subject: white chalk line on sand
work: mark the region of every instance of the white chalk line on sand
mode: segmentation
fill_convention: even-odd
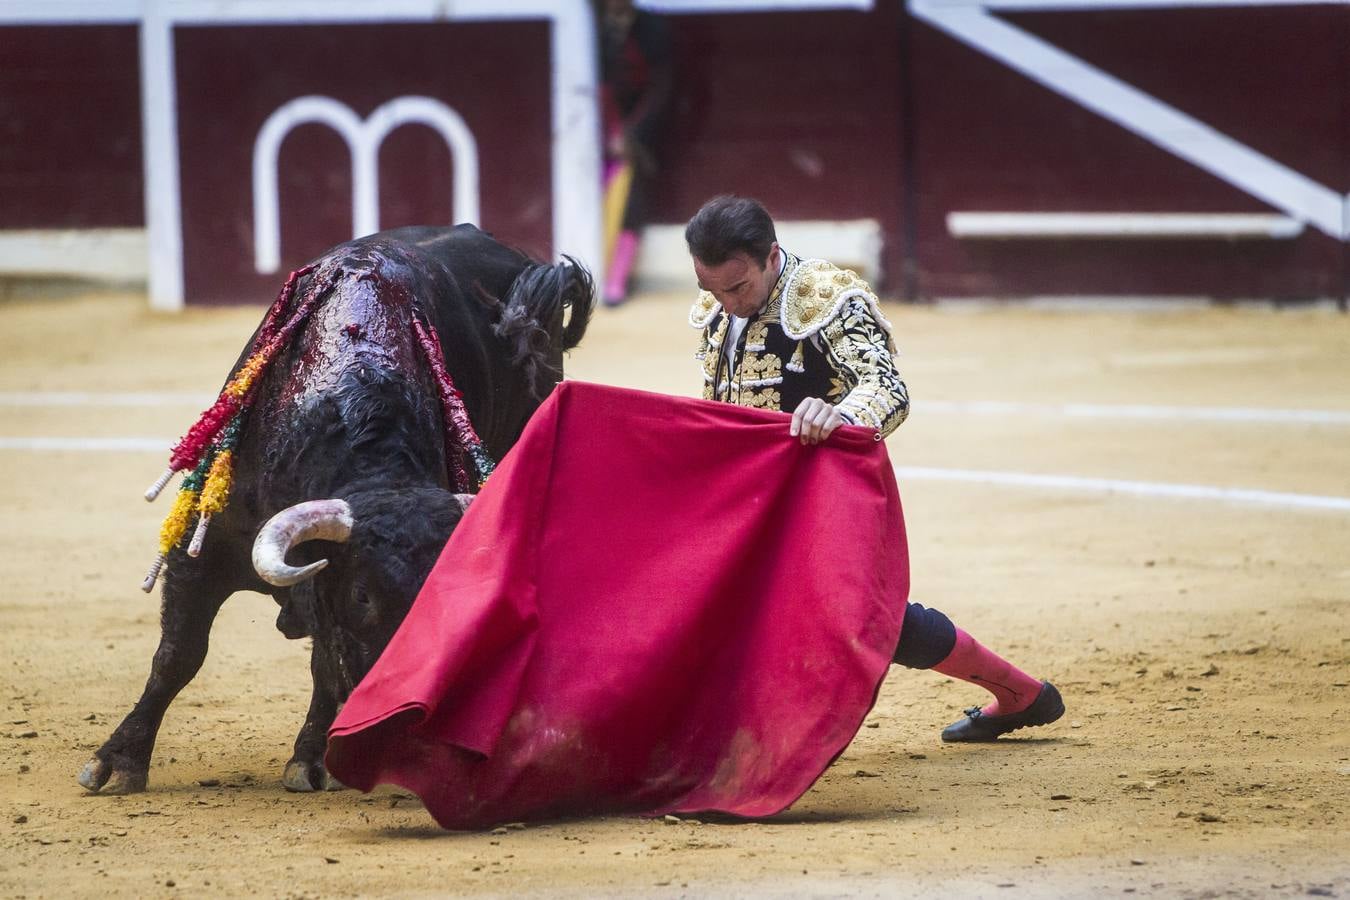
[[[1014,487],[1177,499],[1190,499],[1302,509],[1350,512],[1350,497],[1341,497],[1215,486],[1025,473],[904,466],[895,466],[897,479],[951,481]]]
[[[1246,407],[1178,406],[1139,404],[1101,404],[1083,403],[1045,404],[993,401],[954,401],[917,400],[914,407],[916,416],[926,411],[938,413],[983,416],[1021,416],[1030,415],[1071,418],[1152,420],[1287,424],[1350,425],[1350,411],[1330,410]]]
[[[101,452],[168,452],[174,441],[170,439],[143,437],[6,437],[0,436],[0,450],[11,450],[44,452],[51,451]]]
[[[1151,420],[1275,424],[1303,424],[1350,426],[1350,410],[1300,409],[1260,407],[1181,406],[1147,404],[1107,404],[1085,403],[1046,404],[997,401],[945,401],[920,399],[915,404],[915,416],[926,412],[980,416],[1037,416],[1070,418]],[[69,407],[92,406],[139,407],[207,406],[216,399],[216,395],[196,392],[118,392],[0,391],[0,406],[27,407]]]
[[[1058,475],[909,466],[895,466],[895,474],[901,480],[952,481],[1010,487],[1161,498],[1200,500],[1297,509],[1350,512],[1350,498],[1252,489]],[[163,438],[137,437],[105,438],[74,437],[0,437],[0,450],[51,452],[167,452],[173,441]]]
[[[85,392],[32,391],[28,392],[0,392],[0,406],[39,407],[69,407],[94,406],[140,407],[191,406],[203,407],[209,405],[216,399],[216,395],[192,392],[109,392],[105,393]]]

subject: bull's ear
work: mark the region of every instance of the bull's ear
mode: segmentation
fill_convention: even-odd
[[[346,497],[353,511],[353,530],[347,548],[352,554],[354,563],[380,575],[390,588],[415,593],[419,589],[464,512],[466,505],[457,494],[435,487],[376,489],[353,492]]]

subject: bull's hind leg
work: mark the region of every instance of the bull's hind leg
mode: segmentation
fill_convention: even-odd
[[[146,787],[150,760],[162,718],[176,695],[196,675],[206,657],[210,629],[221,606],[235,589],[230,579],[223,577],[219,554],[214,555],[215,565],[208,562],[208,554],[192,560],[180,549],[173,551],[164,584],[161,614],[161,639],[153,658],[150,675],[139,701],[79,774],[79,783],[92,792],[124,794],[142,791]]]
[[[328,687],[334,679],[326,673],[327,659],[321,647],[316,645],[311,653],[311,670],[313,678],[313,692],[306,720],[296,738],[293,755],[283,774],[283,785],[287,790],[295,792],[309,792],[321,790],[338,790],[345,787],[328,773],[323,763],[328,729],[336,717],[338,702]]]

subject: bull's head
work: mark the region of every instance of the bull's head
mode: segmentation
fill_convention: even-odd
[[[291,603],[302,606],[314,644],[316,671],[327,669],[339,702],[345,698],[375,662],[403,620],[446,540],[474,496],[450,493],[438,488],[358,490],[347,498],[310,501],[286,508],[267,521],[255,539],[252,557],[256,573],[269,584],[291,590]],[[300,566],[286,562],[291,550],[310,559]]]

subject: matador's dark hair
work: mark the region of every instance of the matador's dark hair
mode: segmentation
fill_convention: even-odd
[[[765,208],[756,200],[732,195],[721,195],[710,200],[702,206],[686,226],[685,236],[690,254],[703,263],[710,265],[720,265],[736,254],[743,252],[760,265],[764,264],[776,239],[774,223]]]

